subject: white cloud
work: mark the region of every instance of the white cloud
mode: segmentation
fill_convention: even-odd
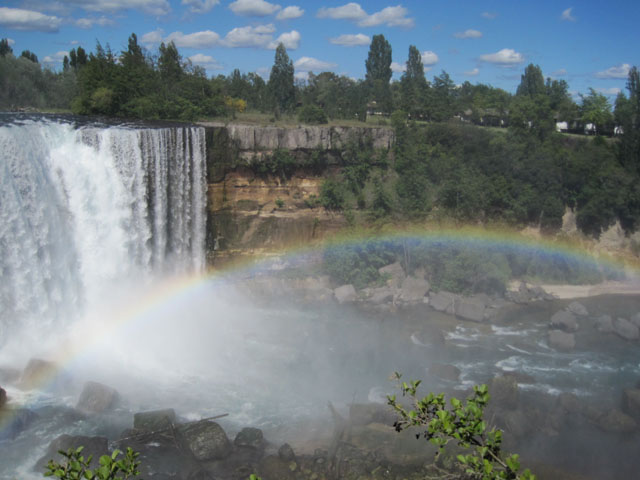
[[[401,64],[397,62],[392,62],[390,67],[393,72],[397,73],[401,73],[406,71],[406,64]]]
[[[221,2],[218,0],[182,0],[181,4],[189,6],[189,11],[196,13],[205,13],[211,10]]]
[[[189,57],[189,59],[192,63],[203,67],[208,70],[222,70],[223,68],[213,57],[199,53]]]
[[[479,68],[475,68],[469,71],[465,71],[464,74],[464,75],[469,76],[476,76],[480,73]]]
[[[486,54],[479,56],[480,60],[485,62],[490,63],[506,66],[513,65],[524,62],[524,56],[520,53],[512,49],[506,49],[506,48],[492,54]]]
[[[14,40],[10,38],[6,38],[7,42],[9,45],[10,46],[14,45],[15,44],[15,40]]]
[[[480,38],[484,35],[480,31],[472,29],[467,29],[466,31],[462,32],[458,32],[454,33],[454,37],[462,39],[475,38]]]
[[[331,44],[346,46],[365,46],[370,44],[371,40],[369,36],[360,33],[358,34],[344,34],[329,40]]]
[[[424,51],[421,55],[421,59],[424,66],[431,66],[435,64],[439,61],[439,57],[438,56],[435,52],[431,51]]]
[[[298,48],[301,37],[300,33],[295,30],[290,31],[292,32],[286,32],[282,34],[273,42],[267,48],[275,50],[280,42],[281,43],[289,50],[294,50]]]
[[[174,32],[168,35],[164,40],[167,43],[173,41],[176,47],[191,48],[208,48],[216,46],[220,43],[220,36],[215,32],[208,30],[204,31],[188,34],[184,34],[179,31]],[[146,35],[142,37],[144,39]]]
[[[279,12],[276,17],[277,20],[286,20],[298,18],[302,17],[304,14],[304,10],[297,6],[288,6]]]
[[[627,78],[631,67],[630,64],[625,64],[620,65],[611,67],[603,71],[596,73],[594,77],[601,78]]]
[[[37,31],[54,33],[58,31],[62,21],[59,17],[46,15],[36,11],[2,7],[0,7],[0,26],[9,29],[31,31]]]
[[[613,87],[609,88],[597,88],[596,91],[605,95],[618,95],[621,91],[621,89],[616,87]]]
[[[352,21],[363,27],[371,27],[380,25],[403,27],[410,28],[414,26],[414,19],[407,17],[409,10],[400,5],[387,7],[370,15],[357,3],[351,2],[340,7],[322,8],[317,13],[317,18],[323,18],[340,19]]]
[[[151,45],[160,44],[163,40],[163,36],[164,32],[161,28],[156,30],[143,34],[140,40],[142,44]]]
[[[68,52],[64,51],[59,51],[55,53],[56,54],[45,56],[41,63],[53,65],[54,64],[59,64],[63,62],[64,57],[68,55]]]
[[[294,62],[294,66],[297,71],[307,71],[305,72],[313,71],[317,72],[330,71],[337,67],[337,64],[329,62],[322,61],[311,57],[303,56]]]
[[[273,40],[273,33],[275,32],[275,28],[273,24],[268,24],[266,25],[237,27],[228,32],[223,41],[223,44],[228,47],[235,48],[249,47],[258,48],[266,48]]]
[[[154,15],[167,15],[171,10],[168,0],[64,0],[64,3],[79,7],[88,11],[113,13],[118,11],[135,9]]]
[[[577,19],[573,16],[572,15],[572,11],[573,7],[569,7],[571,8],[568,8],[562,12],[561,17],[562,20],[575,22],[576,20]]]
[[[304,81],[308,80],[309,74],[309,72],[303,71],[299,71],[301,72],[296,72],[294,73],[294,77],[295,79]]]
[[[262,17],[274,14],[276,12],[282,8],[280,5],[270,3],[263,0],[236,0],[230,4],[229,7],[236,15],[247,16],[255,16]]]
[[[486,12],[486,11],[482,13],[481,16],[486,19],[491,20],[495,19],[497,17],[497,13],[491,12]]]
[[[90,29],[97,25],[98,26],[108,26],[116,24],[114,21],[106,17],[103,16],[99,18],[80,18],[75,20],[75,25],[80,28],[85,29]]]

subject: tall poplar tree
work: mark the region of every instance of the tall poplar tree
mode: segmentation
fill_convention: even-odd
[[[401,100],[401,108],[415,118],[419,117],[423,111],[427,83],[424,72],[424,68],[419,50],[412,44],[409,48],[409,55],[406,64],[406,69],[401,78],[400,84]]]
[[[373,36],[367,59],[365,63],[366,69],[365,81],[369,91],[369,100],[374,100],[382,111],[389,112],[392,106],[392,99],[390,85],[389,83],[392,75],[391,65],[392,59],[392,47],[382,34],[378,34]]]
[[[281,113],[289,110],[295,105],[294,69],[293,64],[288,55],[284,46],[281,42],[276,48],[274,64],[272,67],[268,83],[268,87],[273,103],[275,116],[279,117]]]

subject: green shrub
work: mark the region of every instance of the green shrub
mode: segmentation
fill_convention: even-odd
[[[303,106],[300,110],[298,114],[298,119],[301,123],[312,124],[328,124],[328,119],[324,111],[319,107],[312,104],[308,104]]]
[[[343,210],[345,201],[343,187],[339,182],[333,179],[326,179],[321,186],[320,197],[320,203],[326,210]]]
[[[95,469],[90,469],[91,455],[86,460],[82,454],[83,446],[76,448],[57,452],[67,459],[61,463],[51,460],[48,463],[44,476],[49,477],[53,476],[61,480],[76,480],[80,479],[93,480],[113,480],[134,478],[139,475],[138,467],[140,463],[137,461],[138,453],[129,448],[123,458],[116,460],[123,453],[116,449],[111,456],[105,455],[101,456],[99,460],[100,466]]]

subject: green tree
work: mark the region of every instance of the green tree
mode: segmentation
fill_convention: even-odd
[[[412,44],[409,48],[409,55],[406,64],[406,69],[400,80],[401,103],[402,109],[410,114],[412,118],[418,118],[423,112],[425,90],[428,86],[424,72],[424,68],[419,50]]]
[[[159,48],[158,68],[162,79],[166,85],[175,85],[181,78],[184,72],[183,73],[182,59],[173,41],[166,45],[163,41]]]
[[[613,118],[610,105],[606,96],[600,93],[596,92],[593,88],[589,88],[589,95],[580,95],[582,102],[581,109],[581,119],[586,124],[590,123],[596,125],[596,132],[602,132],[607,124],[611,123]]]
[[[272,67],[268,83],[268,87],[273,103],[275,116],[279,117],[281,113],[288,111],[292,108],[295,103],[294,70],[293,64],[288,55],[284,44],[280,43],[276,49],[274,63]]]
[[[431,92],[431,101],[430,103],[432,119],[436,121],[446,121],[452,118],[456,110],[455,88],[455,84],[447,72],[443,70],[440,75],[434,77]]]
[[[28,50],[23,50],[25,51],[22,51],[20,56],[29,60],[33,62],[34,63],[38,63],[38,58],[36,54]]]
[[[9,43],[8,39],[4,38],[0,40],[0,57],[10,56],[13,55],[13,50]]]
[[[527,96],[534,97],[540,94],[547,94],[544,79],[541,69],[538,65],[529,64],[525,69],[524,73],[521,77],[521,81],[516,91],[516,95],[521,96]]]
[[[373,37],[365,64],[366,69],[365,80],[369,93],[369,100],[376,101],[379,108],[386,112],[391,112],[392,100],[390,85],[389,83],[392,75],[391,65],[392,61],[392,49],[390,44],[382,34],[372,36]]]
[[[629,95],[628,99],[621,94],[616,100],[615,116],[618,123],[622,128],[623,132],[619,148],[619,155],[621,163],[631,172],[637,175],[640,173],[640,73],[635,65],[630,70],[626,86]]]
[[[439,455],[452,440],[460,447],[471,451],[467,454],[461,453],[456,456],[460,466],[471,479],[494,480],[502,479],[521,480],[535,480],[535,476],[526,468],[522,473],[518,454],[506,455],[502,452],[503,432],[498,429],[489,429],[483,418],[483,412],[490,399],[487,385],[474,386],[473,394],[465,403],[454,397],[450,399],[451,408],[447,408],[444,394],[429,394],[421,399],[416,396],[421,380],[408,382],[401,382],[400,386],[403,397],[408,396],[412,406],[406,407],[398,402],[395,395],[388,396],[388,403],[399,416],[393,427],[399,432],[411,427],[417,427],[420,431],[416,437],[422,437],[438,447]],[[400,382],[401,375],[395,372],[396,379]]]

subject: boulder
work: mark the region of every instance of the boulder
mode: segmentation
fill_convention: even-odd
[[[506,376],[497,376],[492,379],[489,389],[491,397],[492,404],[499,409],[509,410],[513,410],[517,408],[519,399],[519,391],[516,379],[514,377]]]
[[[389,287],[382,287],[380,288],[372,289],[369,298],[366,300],[370,303],[374,305],[378,305],[389,302],[393,301],[394,295],[394,291]]]
[[[400,297],[400,300],[407,303],[416,303],[423,302],[426,295],[430,288],[429,282],[422,278],[418,278],[414,276],[408,276],[402,281]]]
[[[602,333],[614,333],[613,320],[610,315],[605,314],[600,316],[596,319],[595,326],[598,331]]]
[[[178,430],[181,435],[186,446],[197,460],[201,461],[222,459],[227,457],[231,452],[232,446],[225,432],[220,425],[215,422],[208,420],[200,420],[202,421],[192,422],[178,426]]]
[[[640,388],[636,388],[634,389],[625,389],[623,393],[623,399],[622,408],[624,412],[640,422]]]
[[[456,295],[452,293],[444,291],[438,292],[429,292],[429,305],[434,309],[441,312],[445,312],[452,308],[456,299]]]
[[[151,411],[145,412],[141,412],[134,414],[134,429],[146,431],[157,431],[171,428],[175,424],[176,420],[175,410],[171,409],[164,409],[162,410]]]
[[[116,405],[119,398],[119,394],[115,389],[97,382],[90,381],[85,383],[84,387],[77,403],[76,408],[85,413],[101,413],[113,409]]]
[[[82,454],[86,460],[91,455],[92,457],[91,468],[96,468],[99,464],[99,458],[103,455],[109,455],[108,440],[106,437],[94,436],[96,437],[80,436],[74,436],[65,434],[54,439],[49,445],[44,456],[39,459],[34,466],[34,470],[40,472],[44,471],[49,460],[54,460],[60,462],[64,462],[64,457],[57,452],[62,451],[66,451],[70,449],[75,449],[81,446],[83,447]]]
[[[399,261],[394,263],[380,268],[377,270],[382,277],[387,279],[387,286],[394,288],[399,288],[405,277],[405,273]]]
[[[572,301],[567,307],[567,311],[572,313],[578,316],[589,316],[588,311],[584,305],[579,302],[575,301]]]
[[[550,318],[550,323],[553,328],[560,329],[566,332],[573,332],[577,331],[579,326],[576,318],[574,314],[568,311],[558,311]]]
[[[456,316],[464,319],[479,322],[483,321],[485,317],[485,311],[486,305],[483,299],[479,298],[471,298],[459,297],[455,300],[454,311]]]
[[[628,320],[622,318],[618,318],[613,321],[613,331],[619,336],[627,340],[638,340],[640,337],[640,329],[635,325]]]
[[[295,461],[296,457],[295,456],[294,450],[292,448],[288,443],[285,443],[279,447],[278,452],[278,457],[282,460],[286,462],[288,462]]]
[[[460,376],[460,370],[456,366],[447,364],[433,363],[429,369],[429,373],[442,379],[452,381],[458,381]]]
[[[559,330],[549,330],[549,337],[548,341],[550,346],[558,350],[563,350],[567,351],[575,349],[575,337],[573,333],[569,333]]]
[[[334,290],[334,296],[336,300],[339,304],[352,303],[357,300],[357,294],[355,289],[353,285],[349,284],[338,287]]]
[[[244,447],[256,449],[264,449],[265,443],[262,430],[255,428],[249,427],[245,427],[237,434],[233,442],[235,446],[240,447]]]
[[[56,365],[52,362],[43,359],[31,358],[22,373],[20,380],[20,387],[26,389],[30,389],[38,387],[48,380],[55,376],[57,369]]]
[[[617,409],[613,409],[598,419],[598,426],[605,431],[615,433],[630,433],[635,431],[638,426],[637,422],[630,416]]]

